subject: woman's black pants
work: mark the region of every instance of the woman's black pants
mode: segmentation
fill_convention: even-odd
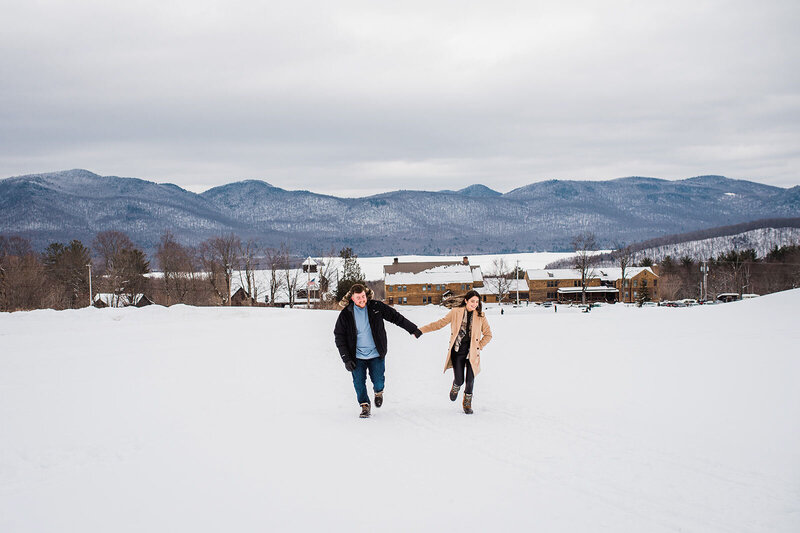
[[[466,374],[466,381],[465,394],[473,394],[474,376],[472,368],[467,358],[468,353],[460,354],[451,349],[451,359],[454,375],[454,384],[460,386],[464,384],[465,380],[465,372]]]

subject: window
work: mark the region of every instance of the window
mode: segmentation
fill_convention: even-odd
[[[391,297],[389,298],[388,299],[388,304],[391,304],[389,305],[393,304],[393,298]]]
[[[639,281],[635,280],[633,282],[633,287],[638,287],[638,282]]]
[[[404,297],[402,298],[403,302],[401,303],[406,304],[407,304],[407,297]]]
[[[655,279],[653,281],[653,286],[656,287],[657,287],[657,281],[659,280]]]
[[[423,292],[427,291],[427,286],[425,285],[422,286],[422,290]]]
[[[387,286],[387,292],[391,292],[393,289],[393,287],[391,286]]]
[[[638,291],[634,291],[633,294],[634,298],[637,298],[638,296]]]
[[[647,280],[645,279],[643,280],[642,281],[642,287],[646,287],[647,285]]]
[[[403,292],[407,292],[407,286],[405,285],[403,285],[401,289]]]

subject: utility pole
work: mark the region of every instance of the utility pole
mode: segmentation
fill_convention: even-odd
[[[519,260],[517,260],[516,263],[515,271],[516,283],[516,304],[518,307],[519,303]]]
[[[91,263],[90,263],[86,265],[88,268],[89,293],[89,306],[91,307],[93,304],[92,283],[91,268]]]
[[[708,299],[707,278],[708,276],[708,267],[707,260],[703,260],[701,267],[701,271],[703,274],[703,280],[701,288],[701,299],[706,302]]]

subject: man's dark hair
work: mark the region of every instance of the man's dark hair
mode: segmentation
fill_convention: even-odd
[[[350,290],[351,294],[355,294],[365,292],[366,290],[365,286],[359,283],[356,283],[351,286]]]

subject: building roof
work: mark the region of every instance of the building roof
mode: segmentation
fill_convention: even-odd
[[[312,265],[318,265],[318,264],[314,259],[309,256],[302,264],[303,266]]]
[[[601,267],[599,268],[595,268],[595,272],[600,279],[611,281],[616,281],[622,278],[622,270],[618,267]],[[646,271],[658,277],[650,267],[628,267],[625,271],[625,279],[631,279],[644,271]]]
[[[530,280],[540,280],[571,279],[569,280],[577,279],[581,279],[580,272],[575,269],[529,269],[525,272]]]
[[[586,288],[586,293],[619,293],[618,289],[612,287],[602,286],[590,286]],[[582,287],[562,287],[558,288],[557,292],[562,294],[569,293],[582,293]]]
[[[140,293],[134,295],[131,301],[130,295],[124,294],[102,293],[96,293],[93,300],[95,302],[101,302],[108,307],[123,307],[134,306],[138,304],[143,300],[149,300],[147,297]]]
[[[580,270],[575,269],[530,269],[526,271],[527,275],[530,280],[581,280]],[[592,269],[592,278],[613,282],[621,279],[622,275],[621,268],[617,267],[596,267]],[[658,277],[650,267],[628,267],[625,272],[625,279],[631,279],[644,271],[647,271],[654,276]]]
[[[384,265],[384,275],[400,273],[408,273],[415,274],[440,266],[459,265],[463,265],[462,261],[436,261],[432,262],[399,262],[388,265]]]
[[[393,273],[386,271],[384,280],[386,285],[440,284],[448,284],[452,283],[471,284],[476,281],[482,281],[483,277],[479,266],[472,266],[459,263],[444,265],[439,265],[416,272],[405,272],[401,271]]]
[[[482,273],[481,267],[479,266],[471,266],[472,270],[473,280],[474,284],[476,282],[480,282],[482,283],[484,279]]]

